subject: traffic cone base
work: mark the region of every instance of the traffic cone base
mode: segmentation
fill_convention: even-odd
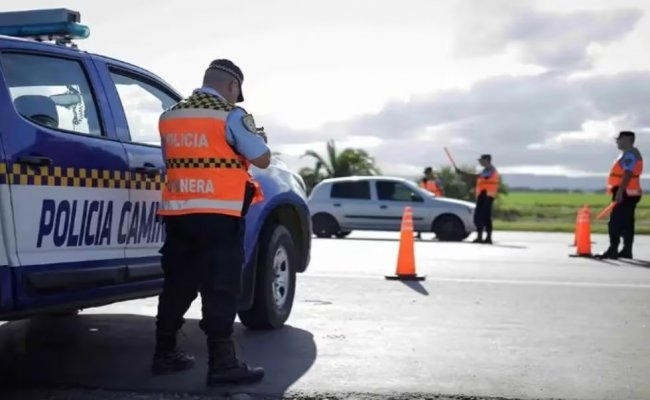
[[[394,275],[388,275],[384,277],[389,280],[404,280],[413,281],[426,279],[422,276],[418,276],[416,272],[414,252],[414,237],[412,215],[412,209],[408,206],[404,208],[400,233],[400,238],[396,271]]]
[[[387,275],[386,274],[385,279],[390,280],[394,280],[413,281],[422,281],[426,279],[426,277],[424,276],[412,274],[407,274],[409,275]]]

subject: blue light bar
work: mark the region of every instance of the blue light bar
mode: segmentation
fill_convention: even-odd
[[[88,26],[80,24],[80,12],[60,8],[60,9],[33,10],[13,12],[6,12],[0,13],[0,35],[16,37],[46,38],[57,39],[64,38],[68,39],[77,38],[87,38],[90,34],[90,30]]]
[[[3,35],[15,37],[35,37],[48,36],[57,37],[61,36],[75,38],[88,38],[90,34],[90,28],[81,24],[69,22],[70,23],[60,23],[38,24],[20,26],[0,27],[0,35]]]

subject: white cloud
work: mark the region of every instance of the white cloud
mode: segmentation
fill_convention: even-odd
[[[335,138],[340,146],[367,147],[387,172],[412,171],[419,174],[424,165],[447,165],[442,146],[450,146],[458,160],[473,163],[479,153],[490,152],[504,171],[538,170],[548,174],[602,171],[617,152],[609,138],[620,128],[639,130],[639,147],[650,145],[644,129],[650,126],[650,73],[648,0],[542,0],[456,0],[449,2],[406,0],[398,6],[386,0],[311,2],[250,0],[223,7],[215,3],[159,1],[92,3],[70,0],[66,7],[82,10],[82,20],[91,25],[91,39],[79,43],[82,48],[128,61],[156,72],[185,94],[199,84],[204,67],[214,58],[233,58],[245,71],[246,108],[266,130],[273,149],[285,153],[290,165],[300,166],[308,162],[299,157],[306,148],[323,149],[325,140]],[[8,9],[49,8],[45,0],[26,0]],[[184,15],[192,24],[178,24],[177,15]]]

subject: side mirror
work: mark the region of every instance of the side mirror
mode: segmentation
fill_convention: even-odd
[[[411,201],[418,202],[423,202],[422,196],[421,198],[417,193],[411,192],[410,199],[411,197]]]
[[[57,94],[48,96],[53,100],[56,105],[67,108],[77,104],[81,104],[82,100],[80,95],[75,93],[65,93],[61,94]]]

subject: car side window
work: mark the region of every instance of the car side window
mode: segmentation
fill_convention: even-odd
[[[16,111],[24,118],[36,124],[56,130],[99,136],[103,134],[95,98],[82,63],[73,59],[44,55],[4,52],[0,59],[0,65]]]
[[[110,74],[113,81],[117,89],[127,121],[130,134],[131,141],[137,143],[159,145],[160,141],[158,130],[158,121],[162,112],[175,104],[177,100],[152,84],[144,80],[129,74],[120,72],[119,70],[111,69]]]
[[[384,201],[421,202],[424,200],[411,188],[401,182],[385,181],[377,181],[376,184],[378,199]]]
[[[331,198],[342,199],[349,199],[368,200],[371,198],[370,193],[370,186],[369,182],[365,181],[358,181],[356,182],[341,182],[332,184],[331,193]]]

